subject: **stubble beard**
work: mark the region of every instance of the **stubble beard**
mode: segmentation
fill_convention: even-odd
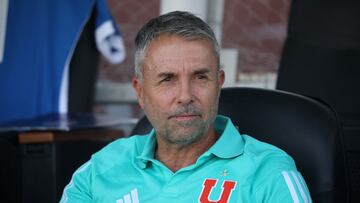
[[[208,118],[204,118],[203,112],[195,106],[191,104],[186,105],[181,108],[170,114],[170,116],[175,115],[186,113],[191,114],[196,114],[200,117],[192,121],[178,122],[167,122],[162,126],[156,129],[157,136],[161,137],[165,141],[170,144],[181,146],[187,146],[200,140],[205,136],[206,136],[210,126],[214,123],[218,107],[218,100],[212,107],[209,113]]]

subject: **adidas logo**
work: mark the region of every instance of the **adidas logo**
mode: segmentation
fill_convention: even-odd
[[[136,188],[132,190],[131,191],[131,192],[123,196],[123,198],[116,200],[116,203],[139,203],[137,188]]]

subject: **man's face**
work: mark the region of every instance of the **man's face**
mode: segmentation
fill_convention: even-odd
[[[140,104],[154,128],[158,137],[171,144],[187,145],[197,141],[207,134],[212,127],[217,111],[219,93],[224,80],[224,72],[218,69],[218,64],[213,49],[212,44],[206,40],[197,40],[187,41],[179,37],[163,35],[155,39],[150,43],[143,61],[142,71],[143,77],[143,82],[135,78],[133,82]]]

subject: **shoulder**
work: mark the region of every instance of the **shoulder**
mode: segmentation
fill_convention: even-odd
[[[244,151],[252,161],[254,168],[251,180],[254,191],[253,195],[260,202],[292,202],[297,200],[301,200],[300,202],[306,201],[311,199],[306,183],[301,174],[297,169],[294,160],[284,151],[273,145],[257,140],[251,136],[244,135],[245,143],[245,147]]]
[[[110,143],[106,146],[96,153],[92,155],[91,159],[76,170],[73,175],[69,184],[65,187],[61,201],[61,202],[65,202],[80,201],[87,202],[91,200],[93,196],[92,192],[93,190],[93,185],[95,178],[117,165],[126,165],[127,168],[132,163],[133,157],[137,155],[140,149],[146,141],[148,136],[133,136],[128,138],[121,138]]]
[[[246,135],[242,135],[245,141],[244,153],[248,156],[257,164],[261,165],[261,169],[266,169],[266,171],[273,170],[296,170],[295,163],[291,156],[289,156],[286,152],[279,148],[275,146],[258,140],[250,136]]]
[[[144,136],[135,135],[127,138],[121,138],[114,141],[110,143],[106,146],[96,153],[92,155],[91,160],[93,172],[96,173],[92,175],[100,174],[116,165],[123,164],[131,164],[134,158],[141,153],[144,145],[148,137],[148,136],[144,135]]]
[[[269,174],[267,179],[262,181],[261,184],[258,184],[253,193],[255,199],[259,202],[311,202],[311,197],[307,185],[300,172],[294,170],[290,171],[284,170],[282,171],[274,171],[270,174]]]
[[[254,188],[260,187],[266,183],[273,178],[277,177],[281,175],[283,171],[297,171],[295,163],[293,159],[284,151],[272,145],[258,140],[250,136],[246,135],[242,135],[245,141],[244,154],[243,153],[244,158],[248,164],[249,181]]]

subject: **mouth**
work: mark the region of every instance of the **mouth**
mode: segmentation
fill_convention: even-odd
[[[190,121],[195,119],[200,118],[200,115],[194,114],[182,114],[178,115],[170,116],[169,119],[172,119],[178,121]]]

